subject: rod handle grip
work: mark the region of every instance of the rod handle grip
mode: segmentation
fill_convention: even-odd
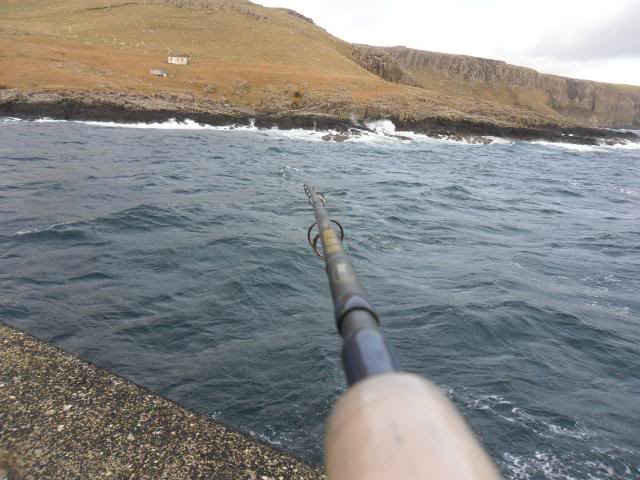
[[[330,416],[325,434],[325,465],[328,480],[410,480],[427,479],[450,480],[496,480],[501,478],[494,465],[451,402],[432,384],[419,376],[405,373],[389,373],[374,376],[356,383],[339,399]]]

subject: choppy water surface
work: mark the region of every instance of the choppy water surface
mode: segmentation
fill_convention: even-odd
[[[320,462],[323,421],[344,384],[324,267],[312,254],[304,236],[313,216],[300,184],[308,179],[325,192],[331,213],[347,227],[347,247],[406,369],[424,374],[441,386],[458,405],[509,479],[574,478],[640,478],[640,150],[500,142],[486,147],[416,138],[412,143],[375,136],[341,144],[321,142],[317,134],[214,130],[174,124],[155,129],[120,128],[74,123],[0,121],[0,319],[78,354],[192,408],[247,431],[314,462]]]

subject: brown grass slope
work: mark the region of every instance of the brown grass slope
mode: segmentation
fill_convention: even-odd
[[[512,130],[578,126],[581,122],[546,104],[545,98],[536,92],[514,95],[509,86],[485,89],[463,84],[455,88],[436,71],[418,68],[412,69],[396,60],[398,77],[386,82],[382,71],[378,71],[349,44],[332,36],[308,19],[290,10],[267,8],[242,0],[0,0],[0,103],[6,105],[78,102],[91,106],[111,104],[127,109],[197,114],[195,118],[206,118],[206,114],[238,118],[252,116],[275,118],[299,118],[324,115],[335,119],[392,118],[403,126],[426,130],[450,130],[486,131],[486,125],[508,134]],[[187,66],[166,65],[166,57],[173,52],[191,57],[192,63]],[[149,75],[150,68],[163,68],[170,74],[165,79]],[[13,107],[6,107],[1,113],[11,113]]]

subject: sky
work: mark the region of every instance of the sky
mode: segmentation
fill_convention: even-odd
[[[253,0],[265,6],[291,8],[311,18],[320,26],[346,41],[382,46],[404,45],[409,47],[446,53],[463,54],[503,60],[513,64],[535,68],[541,72],[606,82],[640,85],[640,0],[450,0],[446,1],[422,0]]]

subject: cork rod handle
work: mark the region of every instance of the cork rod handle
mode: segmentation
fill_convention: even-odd
[[[374,376],[355,384],[339,399],[330,417],[325,437],[325,463],[328,480],[413,480],[426,479],[449,480],[496,480],[500,477],[495,467],[453,405],[435,386],[418,376],[404,373],[389,373]]]

